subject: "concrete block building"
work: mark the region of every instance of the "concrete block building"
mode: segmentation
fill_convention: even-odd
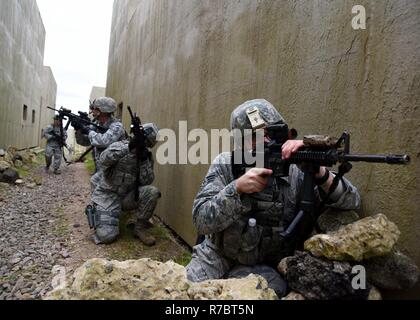
[[[0,2],[0,148],[6,148],[11,146],[21,149],[36,147],[42,143],[40,139],[42,127],[50,122],[54,112],[45,108],[49,105],[55,105],[57,86],[51,68],[43,66],[45,39],[45,29],[35,0],[5,0]]]

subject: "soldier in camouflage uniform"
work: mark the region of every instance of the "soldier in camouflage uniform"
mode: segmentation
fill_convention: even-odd
[[[91,105],[91,112],[95,118],[95,122],[108,129],[105,133],[98,133],[93,126],[89,126],[76,122],[72,122],[72,125],[76,131],[76,139],[77,143],[83,146],[94,146],[95,163],[97,163],[102,152],[113,143],[124,140],[126,135],[123,125],[120,121],[116,119],[113,115],[117,107],[115,100],[108,97],[102,97],[95,100]],[[91,179],[91,183],[92,193],[96,187],[102,183],[103,177],[102,173],[98,169]]]
[[[104,133],[100,133],[96,132],[94,127],[81,124],[76,122],[72,122],[72,125],[76,131],[76,139],[77,143],[83,146],[94,146],[94,150],[95,162],[97,162],[102,152],[113,143],[124,140],[127,137],[122,123],[117,119],[113,115],[117,107],[115,100],[108,97],[103,97],[95,100],[94,101],[91,106],[91,112],[95,118],[95,122],[108,129],[108,131]],[[99,182],[97,178],[91,180],[94,185]]]
[[[279,236],[290,224],[297,212],[299,195],[303,181],[303,172],[295,165],[291,165],[289,177],[275,179],[269,188],[268,186],[269,177],[273,171],[262,168],[253,168],[241,176],[234,176],[232,169],[232,153],[222,153],[213,162],[195,199],[193,206],[193,221],[199,235],[205,235],[204,241],[193,248],[192,260],[186,268],[189,280],[199,282],[209,279],[217,279],[225,277],[244,277],[251,273],[258,274],[264,277],[280,297],[286,293],[287,285],[275,269],[282,258],[293,254],[296,244],[290,243]],[[250,110],[258,109],[261,122],[266,125],[286,123],[278,112],[269,102],[262,100],[253,100],[244,103],[233,111],[231,118],[232,130],[239,129],[243,132],[247,129],[256,129],[250,124],[256,120],[249,118]],[[347,179],[343,178],[331,196],[327,206],[347,210],[360,208],[360,197],[358,191]],[[335,176],[322,166],[316,177],[318,182],[317,197],[322,191],[327,194]],[[289,140],[283,146],[283,158],[287,159],[303,146],[303,141]],[[251,230],[256,219],[256,232]],[[255,219],[251,225],[251,217]]]
[[[139,166],[139,171],[137,168],[136,149],[136,142],[134,137],[130,142],[126,141],[118,142],[114,143],[103,152],[98,160],[98,171],[101,181],[95,188],[93,192],[92,199],[95,209],[96,232],[94,236],[95,243],[111,243],[116,239],[119,233],[119,217],[122,210],[127,211],[135,211],[137,218],[134,228],[134,235],[142,241],[145,245],[151,246],[155,244],[155,240],[153,236],[149,234],[147,230],[150,226],[149,220],[153,215],[157,202],[161,195],[158,189],[150,184],[154,181],[153,160],[151,152],[147,149],[147,157],[140,161]],[[147,147],[152,148],[156,143],[156,139],[158,131],[157,127],[153,124],[146,124],[144,127],[147,138]],[[139,175],[139,200],[135,202],[135,196],[136,176]]]
[[[62,125],[61,120],[58,116],[54,116],[54,123],[43,130],[43,137],[47,140],[47,144],[45,153],[46,165],[45,169],[47,173],[48,172],[52,162],[52,158],[54,157],[54,161],[53,166],[54,170],[54,174],[61,174],[60,169],[63,153],[63,144],[67,139],[67,133],[62,129]]]

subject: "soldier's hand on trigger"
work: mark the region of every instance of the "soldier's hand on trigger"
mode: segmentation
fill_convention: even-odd
[[[249,170],[248,169],[247,173],[240,177],[236,182],[236,186],[238,194],[244,194],[242,193],[248,194],[257,193],[263,191],[267,186],[269,178],[272,174],[272,170],[268,169],[260,168],[253,168]]]
[[[286,160],[290,158],[292,154],[298,151],[304,146],[303,140],[289,140],[285,143],[283,144],[282,149],[282,160]]]
[[[74,129],[75,130],[77,131],[81,129],[82,128],[81,124],[77,121],[76,120],[72,120],[71,123],[71,125]]]

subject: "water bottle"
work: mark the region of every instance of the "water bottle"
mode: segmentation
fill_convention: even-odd
[[[242,264],[252,266],[258,263],[258,247],[260,238],[260,234],[258,226],[256,221],[253,217],[248,220],[248,224],[246,232],[243,234],[242,239],[241,251],[239,255],[238,261]]]

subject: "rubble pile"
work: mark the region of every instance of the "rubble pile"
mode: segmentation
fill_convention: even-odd
[[[14,148],[11,147],[6,150],[0,149],[0,183],[16,184],[15,183],[19,184],[21,183],[18,171],[17,169],[29,170],[31,165],[36,162],[37,157],[35,153],[30,150],[18,151]]]
[[[313,300],[342,299],[369,299],[374,300],[381,299],[380,289],[393,290],[409,289],[418,282],[419,270],[415,263],[407,256],[398,250],[396,245],[400,234],[399,228],[384,215],[380,214],[359,220],[357,213],[351,211],[345,212],[330,210],[320,216],[318,224],[323,233],[315,235],[304,243],[305,252],[296,252],[294,256],[288,257],[281,261],[278,267],[279,271],[287,281],[292,292],[284,300],[300,300],[304,299]]]

